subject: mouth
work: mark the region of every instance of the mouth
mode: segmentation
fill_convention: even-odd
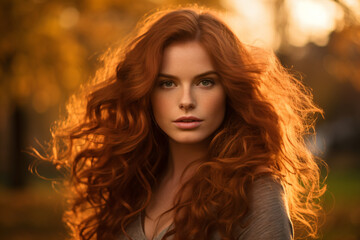
[[[181,129],[187,130],[196,128],[200,126],[203,120],[199,119],[195,117],[189,116],[191,117],[183,117],[179,118],[174,121],[175,126]]]
[[[177,122],[182,122],[186,123],[193,122],[201,122],[201,120],[182,120],[178,121],[174,121]]]
[[[191,122],[201,122],[202,120],[198,118],[191,116],[184,116],[186,117],[181,117],[175,120],[174,122],[186,122],[184,123]]]

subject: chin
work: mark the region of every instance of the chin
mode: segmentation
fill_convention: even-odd
[[[208,137],[202,136],[178,136],[174,138],[170,138],[174,141],[178,143],[185,144],[195,144],[200,143],[208,139]]]

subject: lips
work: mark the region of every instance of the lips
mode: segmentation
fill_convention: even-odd
[[[175,122],[191,122],[198,121],[202,121],[202,120],[192,116],[184,116],[182,117],[181,117],[175,120]]]
[[[197,118],[192,116],[184,116],[179,118],[174,121],[175,126],[176,126],[181,129],[192,129],[196,128],[200,126],[203,120]]]

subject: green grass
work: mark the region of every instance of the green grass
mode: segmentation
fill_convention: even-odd
[[[360,171],[352,170],[351,171],[331,172],[329,174],[327,181],[328,186],[328,190],[329,192],[334,194],[335,195],[337,200],[342,203],[346,203],[354,201],[358,201],[360,198]]]
[[[331,240],[356,240],[360,239],[360,170],[336,171],[335,169],[330,172],[327,180],[328,190],[325,196],[325,208],[327,212],[327,216],[325,224],[322,230],[323,234],[322,239]]]

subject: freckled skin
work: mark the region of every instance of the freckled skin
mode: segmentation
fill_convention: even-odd
[[[181,43],[176,43],[165,48],[162,65],[157,83],[151,95],[151,102],[155,119],[160,128],[167,134],[170,139],[176,142],[186,144],[200,143],[207,140],[210,135],[221,125],[225,115],[226,97],[223,86],[221,85],[219,77],[213,67],[209,56],[201,44],[195,41]],[[174,124],[175,120],[184,116],[192,116],[202,120],[200,126],[192,129],[182,129]]]

